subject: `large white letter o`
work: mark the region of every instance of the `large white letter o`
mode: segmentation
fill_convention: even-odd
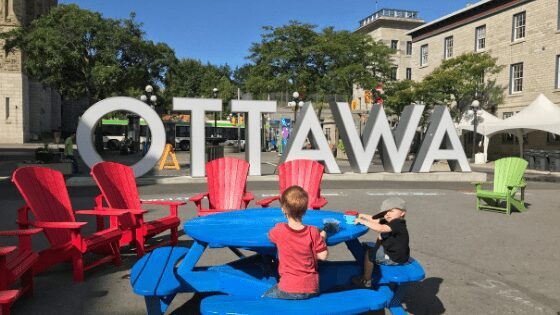
[[[78,124],[76,139],[81,158],[90,168],[97,163],[103,161],[95,149],[92,139],[94,131],[98,121],[105,115],[114,111],[128,111],[136,114],[142,117],[147,123],[150,129],[152,140],[149,150],[142,159],[132,166],[135,176],[139,177],[149,172],[159,161],[164,151],[166,142],[165,129],[162,121],[155,111],[143,102],[130,97],[112,97],[100,101],[91,106],[82,116]]]

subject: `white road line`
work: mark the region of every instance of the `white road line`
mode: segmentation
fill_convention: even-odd
[[[386,192],[367,192],[366,194],[370,196],[441,196],[446,195],[445,193],[437,192],[432,192],[412,191],[390,191]]]
[[[5,180],[11,178],[8,176],[0,176],[0,180]]]
[[[342,196],[344,197],[349,195],[343,192],[322,192],[321,195],[324,196]]]
[[[277,165],[279,164],[270,163],[272,162],[263,162],[263,164],[266,164],[271,165],[275,167],[279,166]]]

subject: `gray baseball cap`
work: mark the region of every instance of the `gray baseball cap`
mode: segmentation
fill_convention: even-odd
[[[384,217],[385,213],[390,210],[395,208],[404,211],[406,211],[406,201],[401,198],[397,197],[390,197],[392,198],[385,199],[382,203],[380,209],[382,211],[372,217],[376,219]]]

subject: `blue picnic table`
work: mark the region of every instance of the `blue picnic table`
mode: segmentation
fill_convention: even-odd
[[[279,208],[260,208],[226,212],[192,219],[184,223],[184,232],[194,240],[191,248],[173,247],[163,247],[150,252],[135,264],[131,273],[131,283],[135,293],[144,296],[149,315],[164,313],[176,294],[182,292],[218,292],[224,294],[205,298],[201,304],[201,312],[211,314],[219,314],[231,312],[247,314],[258,314],[258,310],[289,309],[304,307],[302,310],[316,309],[318,314],[322,308],[328,307],[328,301],[352,297],[352,291],[357,296],[369,296],[361,302],[353,301],[353,308],[340,304],[337,311],[330,306],[329,312],[343,314],[348,312],[378,309],[390,304],[394,294],[392,290],[385,288],[378,290],[354,290],[324,294],[305,302],[283,301],[261,297],[263,293],[277,282],[278,277],[277,268],[275,264],[276,248],[267,235],[270,229],[278,223],[287,221]],[[328,246],[345,243],[354,259],[350,261],[334,262],[324,262],[319,265],[320,283],[320,292],[328,292],[350,285],[351,277],[361,273],[363,269],[363,248],[357,238],[367,233],[368,229],[364,225],[346,224],[342,213],[323,210],[309,210],[303,218],[303,223],[322,228],[324,219],[334,219],[340,221],[339,231],[328,234],[326,241]],[[258,254],[239,259],[227,264],[215,266],[197,266],[199,259],[208,248],[227,248],[225,247],[249,250]]]

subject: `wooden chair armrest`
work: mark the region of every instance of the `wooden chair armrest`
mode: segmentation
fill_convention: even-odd
[[[108,216],[120,216],[128,213],[130,212],[126,210],[122,210],[110,209],[112,210],[105,209],[101,210],[97,209],[99,210],[76,210],[75,213],[81,215],[87,215]]]
[[[31,228],[29,229],[12,230],[4,231],[0,231],[0,236],[28,236],[32,235],[37,234],[43,231],[43,229],[41,228]]]
[[[189,197],[189,201],[196,202],[194,203],[199,202],[203,199],[203,198],[209,195],[209,193],[207,192],[205,192],[194,196],[190,198]]]
[[[18,290],[4,290],[0,291],[0,304],[10,304],[17,298],[20,293],[20,291]]]
[[[0,256],[6,256],[16,251],[17,249],[17,247],[15,246],[8,246],[4,247],[0,247]]]
[[[254,195],[250,192],[245,192],[245,193],[242,198],[242,200],[247,201],[255,200],[253,199],[255,198]]]
[[[141,204],[145,204],[164,205],[175,206],[179,206],[187,204],[187,202],[179,201],[174,201],[156,200],[141,200]]]
[[[39,221],[35,221],[30,223],[36,227],[47,229],[67,229],[78,230],[82,227],[88,224],[86,223],[88,222],[56,222],[48,221],[50,222]]]
[[[97,210],[104,211],[122,211],[125,213],[129,213],[133,215],[142,215],[149,212],[148,210],[140,209],[123,209],[113,208],[104,207],[96,209],[95,210],[95,211],[99,211]]]
[[[524,183],[516,185],[507,185],[507,188],[510,190],[514,188],[525,188],[526,186],[526,184]]]
[[[259,205],[263,207],[263,208],[267,208],[269,205],[271,203],[276,200],[279,200],[280,198],[280,196],[274,196],[272,197],[266,198],[258,201],[257,200],[256,205]]]

